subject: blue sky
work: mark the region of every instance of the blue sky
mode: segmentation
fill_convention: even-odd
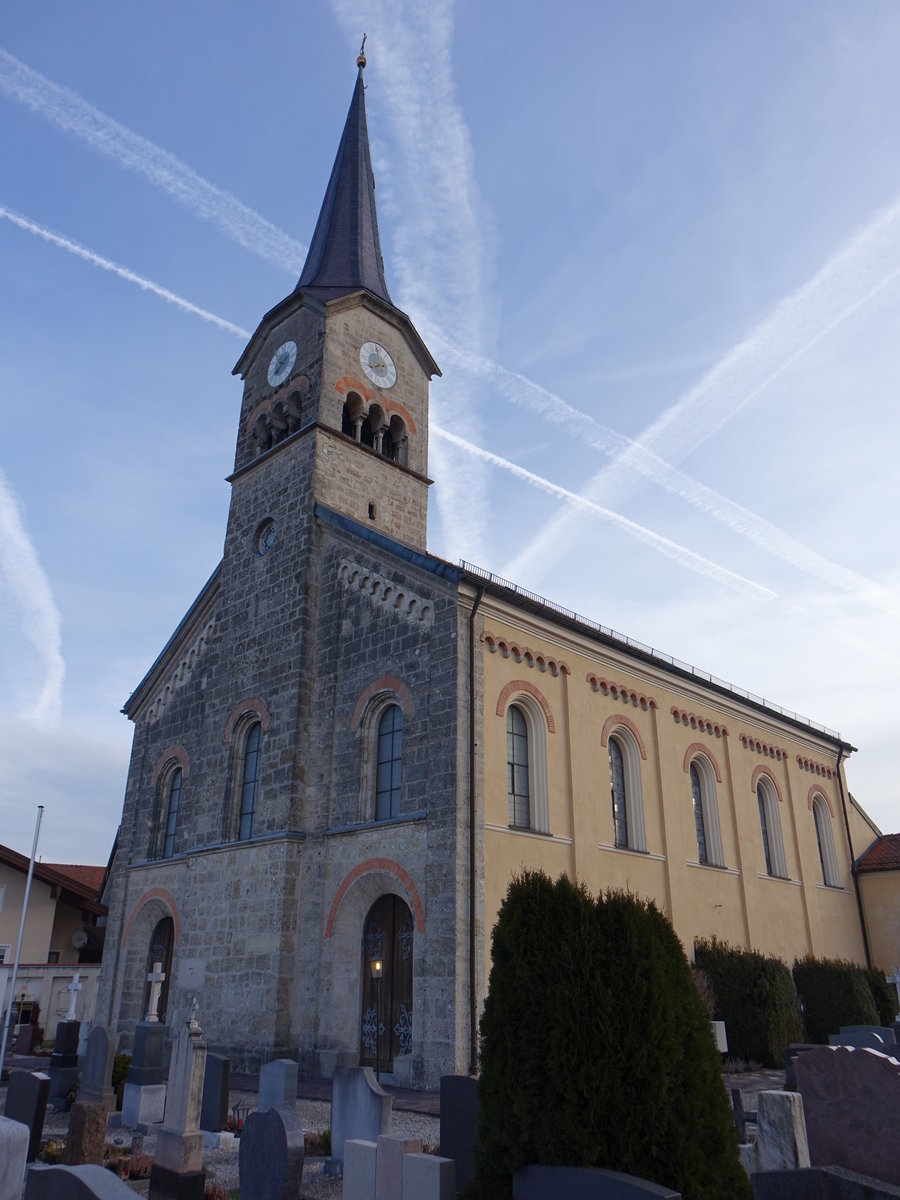
[[[105,862],[120,814],[132,728],[118,711],[220,559],[241,385],[229,374],[259,316],[294,287],[350,101],[361,34],[368,32],[367,100],[386,272],[394,300],[409,311],[445,373],[432,389],[430,549],[454,561],[461,557],[837,731],[860,748],[846,769],[851,790],[886,832],[900,828],[895,782],[900,681],[897,452],[900,366],[900,9],[893,0],[866,3],[561,3],[384,0],[142,7],[100,1],[87,8],[51,1],[5,11],[0,43],[0,804],[3,843],[29,850],[37,803],[46,805],[40,848],[46,860]]]

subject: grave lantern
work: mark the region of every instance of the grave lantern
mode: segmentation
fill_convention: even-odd
[[[376,1060],[375,1069],[376,1080],[380,1080],[380,994],[384,963],[381,957],[373,957],[370,961],[370,974],[375,983],[375,1056]]]

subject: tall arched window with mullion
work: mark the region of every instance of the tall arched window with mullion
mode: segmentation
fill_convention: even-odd
[[[255,721],[248,731],[244,745],[242,772],[238,840],[248,840],[252,835],[253,819],[255,811],[258,781],[261,734],[261,724]]]
[[[168,789],[168,802],[162,852],[162,858],[172,858],[174,853],[175,836],[182,784],[183,774],[182,770],[179,766],[172,774]]]
[[[824,885],[828,887],[837,887],[841,886],[829,813],[826,802],[822,797],[817,795],[812,802],[812,810],[819,857]]]
[[[402,780],[402,737],[403,715],[399,706],[393,703],[385,711],[379,721],[377,735],[375,805],[375,820],[384,820],[399,815]]]
[[[697,767],[693,762],[690,767],[690,780],[692,793],[694,817],[698,851],[698,861],[702,864],[708,864],[708,858],[704,812],[703,794],[699,772]]]
[[[761,785],[757,787],[757,797],[766,871],[769,876],[776,874],[773,868],[773,862],[771,853],[768,823],[766,809],[766,799],[763,787]]]
[[[507,711],[507,744],[509,823],[512,828],[530,828],[531,823],[530,808],[528,730],[526,719],[521,709],[516,705],[510,705]]]
[[[608,742],[612,808],[614,827],[614,843],[617,848],[629,847],[629,838],[624,756],[619,742],[613,737]]]

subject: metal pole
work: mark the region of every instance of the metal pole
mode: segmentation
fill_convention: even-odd
[[[13,966],[9,996],[9,1004],[3,1024],[3,1032],[0,1041],[0,1079],[3,1070],[17,977],[24,932],[27,909],[40,829],[45,806],[39,805],[37,811],[37,816],[32,849],[25,890],[17,946]]]

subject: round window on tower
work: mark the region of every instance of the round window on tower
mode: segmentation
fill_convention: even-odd
[[[264,522],[260,527],[257,534],[257,551],[259,555],[263,555],[269,551],[275,543],[276,539],[276,527],[274,521],[270,519]]]

